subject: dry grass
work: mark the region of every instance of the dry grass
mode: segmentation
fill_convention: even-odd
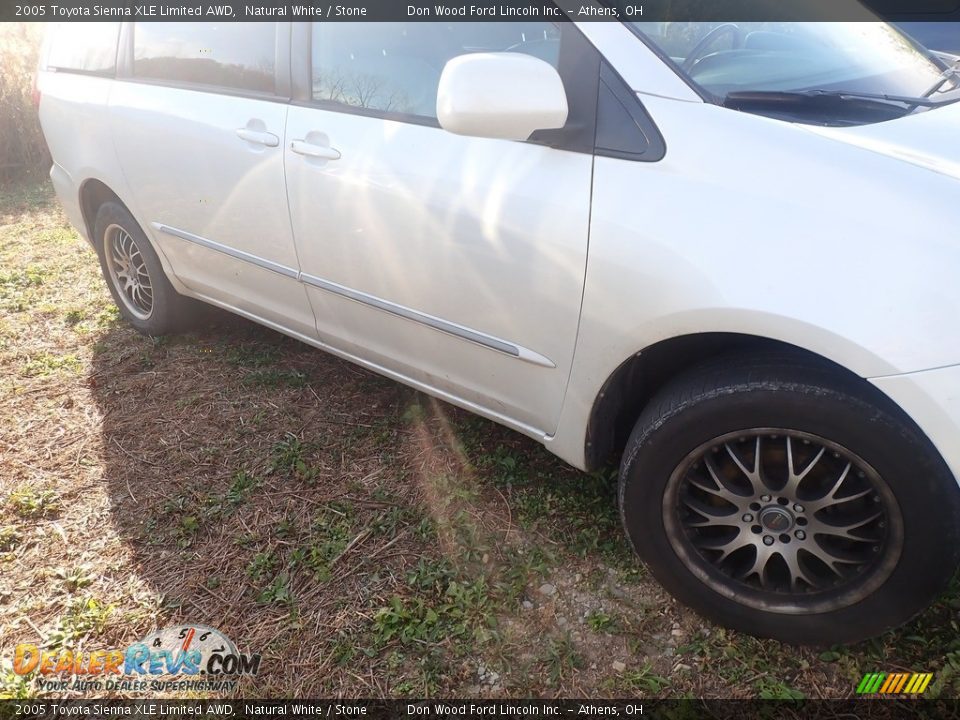
[[[614,510],[611,478],[572,471],[528,440],[247,322],[227,321],[194,335],[162,339],[139,337],[118,320],[91,252],[67,225],[43,185],[0,196],[0,658],[0,695],[28,695],[32,688],[8,672],[18,642],[43,642],[88,650],[127,645],[157,627],[190,620],[219,627],[243,649],[263,653],[260,676],[243,681],[239,694],[263,696],[538,696],[847,697],[867,670],[921,670],[937,673],[930,693],[957,696],[960,661],[956,589],[909,628],[860,647],[816,652],[753,639],[711,626],[672,601],[626,552]]]
[[[42,23],[0,23],[0,184],[9,180],[44,173],[49,167],[49,156],[32,100],[32,91],[43,27]]]

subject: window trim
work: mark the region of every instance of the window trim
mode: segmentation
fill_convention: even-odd
[[[290,104],[295,106],[359,116],[433,128],[442,129],[438,121],[430,117],[392,111],[383,111],[367,108],[350,106],[327,100],[311,100],[307,101],[295,99],[291,99]]]
[[[96,71],[70,68],[53,65],[49,65],[41,69],[47,72],[59,73],[106,79],[114,79],[116,76],[116,71],[111,72],[107,71]]]
[[[567,93],[572,115],[579,114],[579,122],[572,123],[569,117],[567,126],[557,130],[538,131],[525,142],[585,153],[593,153],[596,117],[596,108],[599,85],[600,54],[572,22],[560,19],[557,23],[561,31],[561,54],[558,68]],[[442,130],[439,120],[432,117],[352,106],[325,100],[312,99],[312,50],[313,22],[293,23],[291,47],[292,96],[290,102],[295,106],[433,128]],[[575,80],[569,76],[575,73],[579,76]]]
[[[135,22],[124,22],[121,30],[116,79],[132,83],[234,97],[263,101],[288,103],[291,99],[291,60],[291,22],[275,22],[274,92],[262,92],[227,86],[154,78],[136,77],[133,72],[134,66],[134,46]]]
[[[684,69],[677,63],[670,56],[630,22],[621,23],[649,50],[680,78],[698,96],[706,103],[713,104],[718,104],[718,98],[694,81]]]

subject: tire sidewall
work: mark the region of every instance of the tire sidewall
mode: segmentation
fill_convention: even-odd
[[[167,279],[160,260],[142,229],[129,212],[116,202],[107,202],[98,210],[94,232],[94,243],[104,278],[111,294],[122,316],[137,330],[142,333],[156,336],[165,334],[173,328],[174,320],[172,313],[178,296]],[[151,313],[147,318],[138,318],[129,311],[111,277],[106,256],[105,237],[107,229],[113,225],[117,225],[127,232],[137,245],[148,271],[153,290],[153,305]]]
[[[718,389],[700,396],[661,417],[638,421],[622,463],[620,493],[621,518],[631,543],[666,589],[687,605],[736,629],[798,643],[828,644],[862,639],[904,622],[924,608],[945,585],[957,563],[958,527],[956,485],[937,456],[932,456],[916,433],[898,418],[860,398],[830,389],[784,383],[780,387]],[[735,601],[711,589],[686,568],[670,544],[664,524],[663,498],[670,476],[690,451],[727,432],[746,431],[760,426],[804,431],[832,440],[863,458],[879,473],[896,497],[903,520],[904,542],[900,559],[887,580],[872,594],[848,607],[815,614],[790,614],[765,611]]]

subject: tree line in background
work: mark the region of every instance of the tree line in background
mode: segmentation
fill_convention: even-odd
[[[36,109],[33,103],[33,84],[43,33],[43,25],[38,23],[0,23],[0,184],[9,183],[43,176],[49,170],[50,158],[41,130]]]

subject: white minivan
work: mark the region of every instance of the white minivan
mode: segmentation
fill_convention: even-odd
[[[97,251],[108,287],[125,318],[140,332],[161,336],[189,324],[200,301],[223,308],[520,431],[581,470],[620,461],[620,510],[628,539],[659,581],[681,601],[723,625],[795,643],[849,643],[899,625],[917,614],[945,587],[960,561],[960,85],[953,58],[930,53],[883,22],[520,22],[66,23],[51,30],[38,76],[41,121],[54,161],[50,176],[68,217]]]

